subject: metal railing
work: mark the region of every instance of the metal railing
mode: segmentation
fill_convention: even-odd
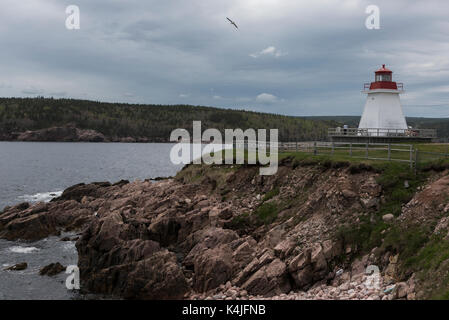
[[[399,82],[396,82],[397,90],[402,91],[404,90],[404,84]],[[363,91],[369,91],[371,86],[371,83],[364,83]]]
[[[413,138],[437,138],[436,129],[399,129],[377,128],[342,128],[338,127],[336,128],[328,128],[328,136],[333,137],[351,136],[366,137],[390,137]]]
[[[329,156],[339,155],[348,156],[352,158],[356,158],[372,160],[395,161],[409,163],[411,168],[412,168],[415,162],[415,151],[413,145],[409,144],[377,143],[326,142],[298,142],[296,143],[279,143],[279,151],[284,152],[292,151],[301,152],[309,152],[315,155],[331,155]]]
[[[310,153],[314,155],[341,156],[347,156],[360,159],[401,162],[409,164],[411,169],[417,170],[417,164],[440,159],[449,159],[449,143],[443,152],[438,152],[420,151],[412,144],[385,143],[353,142],[333,142],[313,141],[303,142],[278,142],[277,147],[278,152],[303,152]],[[251,149],[256,152],[259,148],[263,148],[268,151],[271,149],[269,142],[259,141],[234,141],[234,148]]]

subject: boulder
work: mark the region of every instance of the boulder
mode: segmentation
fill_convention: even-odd
[[[274,249],[274,254],[278,257],[282,259],[284,259],[291,254],[294,250],[296,246],[296,244],[293,240],[289,239],[285,239],[277,244]]]
[[[96,183],[85,184],[83,183],[77,184],[66,189],[65,189],[60,197],[52,199],[52,201],[67,200],[74,200],[80,203],[84,196],[88,196],[96,198],[96,197],[100,197],[103,193],[101,189],[105,187],[109,187],[111,184],[108,182],[98,182]]]
[[[313,246],[311,254],[311,263],[313,264],[315,272],[316,271],[327,270],[327,263],[324,254],[323,249],[320,243],[315,243]]]
[[[181,227],[181,225],[175,216],[165,215],[161,214],[153,220],[148,228],[149,235],[149,239],[159,242],[163,246],[167,246],[176,242],[178,238],[178,232]]]
[[[233,274],[232,251],[226,244],[215,248],[208,249],[195,257],[194,262],[194,267],[193,288],[197,291],[204,292],[217,287],[221,284],[223,284],[230,280]]]
[[[408,291],[408,287],[406,283],[404,282],[398,282],[400,283],[396,283],[396,285],[393,291],[393,295],[395,299],[403,299],[407,297]]]
[[[42,268],[39,273],[41,275],[53,276],[65,271],[67,269],[58,262],[55,263],[52,263]]]
[[[300,270],[304,268],[309,265],[310,265],[311,261],[311,251],[312,250],[308,249],[299,254],[294,258],[293,258],[288,267],[290,272],[293,273],[298,270]]]
[[[41,239],[48,236],[52,234],[58,234],[57,230],[54,220],[48,215],[44,212],[28,215],[27,214],[19,215],[14,219],[4,226],[3,230],[0,231],[0,238],[3,238],[12,241],[20,239],[34,241]]]
[[[26,262],[22,262],[24,263],[19,263],[5,269],[5,270],[12,271],[18,271],[27,269],[28,265]]]
[[[291,275],[294,281],[297,288],[302,289],[307,288],[313,283],[314,277],[314,273],[313,268],[310,264],[308,265],[307,265],[303,268],[297,271],[291,273]]]
[[[346,198],[356,198],[357,196],[357,195],[354,191],[347,189],[345,189],[341,191],[343,196]]]
[[[323,253],[326,259],[326,260],[330,260],[339,255],[340,254],[341,254],[342,249],[341,244],[339,241],[335,242],[331,240],[327,240],[322,243]]]
[[[225,207],[227,208],[220,209],[218,213],[218,216],[220,219],[227,220],[233,217],[232,209],[229,207]]]
[[[396,282],[396,281],[398,277],[398,266],[397,266],[399,254],[397,254],[397,255],[389,257],[389,263],[386,268],[384,272],[384,280],[386,284],[390,284]]]
[[[288,293],[291,288],[288,280],[287,273],[287,269],[285,263],[278,259],[274,259],[270,264],[266,265],[260,269],[255,273],[242,285],[242,289],[253,295],[268,295],[266,296],[277,295],[283,293]]]
[[[394,215],[390,213],[391,214],[386,214],[382,216],[383,221],[386,222],[390,222],[394,220]]]
[[[242,267],[246,267],[252,260],[254,256],[254,245],[255,241],[251,238],[251,239],[246,241],[238,246],[233,253],[232,257],[233,261],[234,261]]]

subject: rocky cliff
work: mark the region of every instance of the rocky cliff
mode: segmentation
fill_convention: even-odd
[[[7,140],[28,141],[50,141],[71,142],[75,141],[86,142],[103,142],[107,140],[104,135],[94,130],[86,129],[80,129],[73,126],[65,126],[63,127],[54,127],[33,131],[27,131],[19,133],[13,135]]]
[[[448,291],[447,285],[442,281],[435,292],[433,270],[443,273],[449,261],[444,254],[429,257],[433,252],[424,252],[432,266],[425,266],[420,250],[429,251],[431,245],[443,246],[448,233],[449,187],[447,171],[438,172],[430,171],[417,179],[398,172],[392,180],[382,168],[343,162],[320,162],[287,158],[282,160],[277,174],[273,176],[259,176],[257,166],[186,166],[175,178],[156,182],[146,181],[82,184],[71,187],[50,203],[33,205],[25,204],[5,208],[0,215],[0,237],[12,240],[16,239],[35,240],[65,230],[83,229],[77,244],[83,290],[136,299],[168,299],[199,298],[230,299],[258,297],[298,299],[322,298],[363,299],[423,298]],[[376,265],[381,272],[377,288],[367,285],[368,276],[365,272],[369,265]]]
[[[61,142],[167,142],[160,139],[149,139],[145,137],[117,137],[107,136],[97,131],[90,129],[82,129],[78,128],[73,125],[66,125],[68,126],[57,127],[53,127],[32,131],[30,130],[22,132],[0,133],[0,141],[18,141]]]

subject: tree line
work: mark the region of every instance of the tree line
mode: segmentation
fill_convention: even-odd
[[[193,121],[201,121],[203,130],[214,127],[224,133],[224,129],[231,129],[240,128],[244,130],[249,128],[258,129],[279,129],[279,141],[324,140],[327,135],[327,128],[337,126],[338,122],[326,120],[314,120],[282,115],[230,109],[223,109],[211,107],[186,105],[151,105],[116,103],[71,99],[58,99],[38,97],[36,98],[0,98],[0,134],[5,135],[18,132],[71,125],[81,129],[93,129],[109,137],[120,138],[125,137],[146,138],[152,141],[168,141],[171,131],[177,128],[184,128],[191,132]]]

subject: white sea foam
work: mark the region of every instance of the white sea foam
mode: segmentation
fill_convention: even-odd
[[[18,246],[14,246],[9,248],[9,251],[16,253],[31,253],[37,251],[39,251],[39,249],[35,247],[26,247]]]
[[[67,241],[69,242],[67,242],[63,245],[63,249],[66,251],[72,251],[76,248],[75,246],[75,242]]]
[[[27,195],[19,196],[18,198],[24,201],[29,202],[48,202],[52,199],[61,195],[63,191],[54,191],[52,192],[48,192],[38,193],[31,195]]]

